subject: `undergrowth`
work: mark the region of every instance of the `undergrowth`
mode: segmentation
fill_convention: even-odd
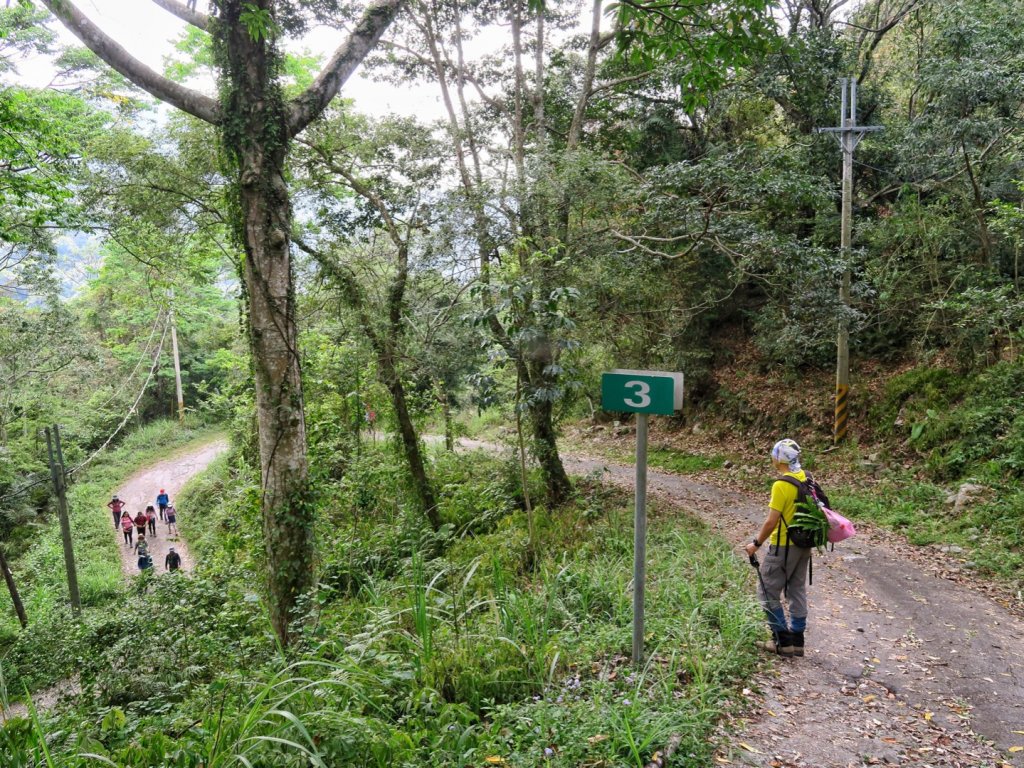
[[[526,524],[514,466],[488,455],[436,454],[432,463],[444,524],[436,533],[410,505],[393,454],[383,445],[352,460],[348,473],[321,488],[315,520],[322,578],[295,627],[298,643],[284,656],[274,643],[261,604],[259,517],[254,474],[220,459],[180,497],[183,505],[205,510],[183,524],[200,565],[190,578],[145,575],[136,580],[132,602],[87,625],[82,696],[71,711],[16,722],[0,732],[0,763],[17,765],[46,744],[61,766],[107,765],[420,766],[506,765],[511,766],[641,766],[674,735],[682,765],[710,764],[710,733],[754,667],[753,647],[761,623],[747,575],[726,544],[697,522],[652,510],[649,549],[645,664],[631,665],[632,498],[589,479],[581,482],[577,500],[561,510],[535,509],[540,557],[528,558]]]

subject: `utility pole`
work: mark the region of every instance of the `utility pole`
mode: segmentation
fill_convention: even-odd
[[[851,268],[853,168],[853,153],[865,133],[883,130],[881,126],[858,126],[856,117],[857,107],[857,80],[852,78],[840,78],[841,96],[841,118],[839,128],[815,128],[816,133],[837,133],[842,153],[841,255],[844,267],[839,292],[843,313],[840,321],[837,339],[837,370],[834,417],[833,440],[836,445],[844,441],[847,433],[849,382],[849,310],[851,299]]]
[[[45,430],[51,475],[58,498],[58,509],[72,612],[77,617],[81,615],[81,603],[77,579],[77,575],[73,551],[70,526],[66,499],[65,472],[59,434],[59,427],[54,424],[53,429],[54,436],[51,444],[51,435],[49,426]],[[56,460],[54,454],[54,447],[56,447]]]
[[[176,323],[174,317],[173,302],[174,294],[173,287],[169,291],[170,302],[169,309],[169,318],[171,329],[172,350],[175,376],[177,407],[179,422],[183,423],[185,413],[184,409],[183,392],[176,329]]]

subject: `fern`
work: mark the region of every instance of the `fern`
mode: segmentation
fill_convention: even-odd
[[[800,528],[812,531],[817,546],[820,551],[826,540],[830,527],[830,523],[822,510],[813,502],[798,503],[789,528]]]

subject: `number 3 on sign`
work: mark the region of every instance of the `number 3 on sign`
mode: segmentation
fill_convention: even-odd
[[[625,405],[636,408],[646,408],[651,404],[650,389],[650,385],[644,381],[633,380],[625,382],[624,387],[635,389],[634,398],[624,398]]]

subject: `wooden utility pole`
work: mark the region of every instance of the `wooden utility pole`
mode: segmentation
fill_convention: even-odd
[[[847,433],[848,416],[849,374],[849,309],[851,301],[851,268],[853,168],[853,152],[866,132],[882,131],[882,126],[858,126],[856,121],[857,103],[857,78],[841,78],[841,118],[839,128],[816,128],[817,133],[838,133],[842,154],[841,256],[844,267],[839,292],[843,313],[840,319],[837,341],[837,370],[833,433],[834,445],[844,441]]]
[[[50,428],[45,428],[51,475],[58,498],[58,509],[72,611],[75,616],[80,616],[81,610],[81,604],[76,572],[66,498],[65,471],[60,443],[58,425],[53,425],[53,442],[51,442]],[[57,459],[54,454],[54,443],[56,448]]]
[[[177,404],[177,409],[179,422],[183,423],[185,413],[184,409],[183,394],[178,345],[176,331],[176,323],[174,317],[173,303],[174,293],[172,287],[169,292],[170,299],[169,312],[169,318],[171,330],[172,349],[175,377]]]
[[[22,628],[26,628],[28,623],[26,613],[12,574],[7,563],[6,558],[0,546],[0,569],[10,594],[17,615]]]

